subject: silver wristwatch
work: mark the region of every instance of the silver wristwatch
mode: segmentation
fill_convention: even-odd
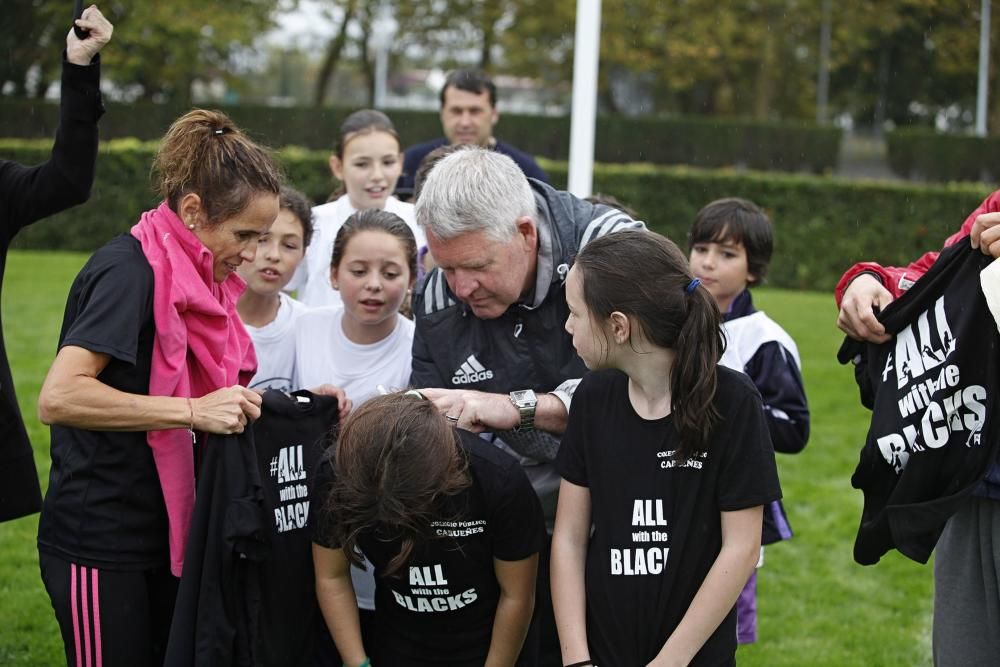
[[[529,431],[534,429],[534,425],[537,402],[537,397],[533,390],[528,389],[509,392],[509,396],[512,403],[519,413],[520,417],[520,423],[514,430]]]

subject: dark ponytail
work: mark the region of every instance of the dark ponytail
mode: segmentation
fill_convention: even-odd
[[[713,427],[720,416],[713,403],[717,387],[716,367],[724,349],[725,343],[721,330],[721,318],[716,302],[706,289],[696,285],[688,292],[691,277],[686,273],[684,279],[688,281],[685,287],[687,313],[674,346],[676,356],[671,381],[672,410],[682,443],[678,456],[682,461],[697,451],[706,451]],[[684,257],[684,266],[689,265]]]
[[[656,233],[641,231],[623,231],[604,236],[588,243],[576,258],[576,267],[582,272],[584,300],[592,318],[598,323],[605,322],[615,310],[629,317],[648,341],[660,347],[674,349],[676,357],[670,380],[672,415],[681,440],[676,456],[680,461],[707,450],[712,430],[720,416],[713,403],[717,385],[716,368],[725,346],[718,307],[705,288],[693,285],[688,260],[673,242]]]

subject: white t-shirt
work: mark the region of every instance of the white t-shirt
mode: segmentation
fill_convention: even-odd
[[[248,386],[252,389],[274,389],[282,391],[291,391],[295,365],[295,346],[294,327],[298,317],[308,310],[303,304],[284,293],[279,293],[279,306],[275,319],[261,328],[245,325],[254,345],[258,361],[258,369]]]
[[[333,201],[313,208],[314,228],[313,238],[307,248],[304,260],[300,265],[293,279],[285,289],[289,291],[297,290],[298,299],[311,308],[340,305],[342,301],[339,292],[333,289],[330,283],[330,264],[334,241],[343,223],[356,211],[346,194]],[[390,196],[386,201],[385,210],[397,215],[410,227],[414,234],[418,250],[426,245],[426,236],[415,220],[414,206]]]
[[[383,340],[372,344],[358,344],[349,340],[343,331],[342,322],[344,311],[342,306],[309,309],[297,321],[295,329],[295,372],[293,384],[296,389],[308,389],[326,383],[342,388],[355,407],[378,393],[377,386],[382,385],[390,390],[403,389],[408,386],[411,372],[414,323],[398,314],[394,331]]]
[[[308,389],[326,383],[341,387],[357,409],[361,403],[378,394],[378,384],[389,389],[403,389],[408,386],[411,372],[414,323],[398,314],[394,331],[383,340],[372,344],[356,344],[347,338],[342,328],[343,306],[335,306],[307,310],[297,321],[295,329],[295,378],[293,384],[296,388]],[[371,566],[366,562],[367,571],[352,566],[351,573],[358,605],[362,609],[374,609],[375,582]]]

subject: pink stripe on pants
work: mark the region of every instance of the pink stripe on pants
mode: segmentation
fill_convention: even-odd
[[[70,594],[71,616],[73,624],[76,661],[76,667],[82,667],[82,663],[80,633],[79,625],[80,621],[77,604],[77,565],[70,563],[70,570],[71,577],[70,588]]]
[[[91,572],[92,602],[93,606],[94,626],[95,647],[96,653],[96,663],[95,667],[102,667],[102,644],[98,579],[98,571],[92,568]]]

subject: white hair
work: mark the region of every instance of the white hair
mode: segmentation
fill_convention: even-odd
[[[495,151],[476,147],[471,147],[451,153],[435,165],[423,184],[415,209],[417,223],[440,239],[447,240],[469,232],[483,231],[491,240],[506,241],[517,232],[516,220],[525,216],[536,222],[536,202],[531,188],[524,174],[511,158]]]

